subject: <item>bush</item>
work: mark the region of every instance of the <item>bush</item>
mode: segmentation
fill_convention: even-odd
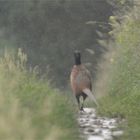
[[[123,128],[125,128],[125,133],[122,138],[124,140],[139,140],[140,136],[140,125],[139,127],[140,121],[139,117],[140,115],[140,109],[139,111],[140,103],[140,71],[140,64],[139,66],[140,58],[140,54],[139,56],[140,48],[140,42],[139,38],[140,34],[140,17],[135,15],[138,15],[138,7],[137,10],[132,13],[132,15],[128,15],[121,26],[120,27],[119,31],[115,33],[115,37],[116,43],[118,47],[114,59],[111,70],[112,71],[110,77],[111,78],[110,83],[108,86],[108,95],[102,98],[100,102],[101,102],[101,106],[99,110],[100,114],[105,114],[111,116],[118,116],[123,117],[126,119],[127,123]]]
[[[0,59],[0,118],[0,139],[9,140],[67,140],[71,140],[71,139],[75,140],[79,139],[78,136],[78,132],[76,118],[73,106],[68,100],[68,99],[64,94],[58,93],[59,91],[51,87],[47,79],[40,79],[36,77],[37,70],[33,70],[28,72],[25,68],[27,58],[25,54],[22,53],[21,49],[19,49],[18,55],[14,56],[9,55],[9,53],[5,53],[4,57]]]

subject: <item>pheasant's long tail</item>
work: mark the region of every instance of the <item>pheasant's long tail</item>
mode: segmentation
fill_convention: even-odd
[[[83,90],[83,91],[90,99],[94,101],[94,102],[98,107],[98,103],[95,97],[92,93],[90,89],[86,88],[84,89]]]

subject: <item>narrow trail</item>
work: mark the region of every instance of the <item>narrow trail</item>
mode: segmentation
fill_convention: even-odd
[[[79,112],[78,123],[79,123],[80,137],[84,138],[86,140],[114,140],[116,138],[120,137],[123,133],[123,131],[118,128],[119,123],[121,123],[121,121],[117,118],[110,118],[97,116],[96,111],[94,108],[84,108],[84,112],[82,111]]]

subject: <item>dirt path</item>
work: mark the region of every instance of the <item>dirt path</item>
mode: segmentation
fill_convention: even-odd
[[[92,108],[84,108],[84,112],[82,111],[79,112],[79,117],[78,119],[79,125],[81,136],[82,137],[86,140],[112,140],[117,137],[121,136],[123,133],[123,131],[118,129],[117,127],[120,122],[119,119],[115,118],[100,117],[96,115],[96,110]]]

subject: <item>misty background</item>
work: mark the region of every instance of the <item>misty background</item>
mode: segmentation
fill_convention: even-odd
[[[108,19],[113,13],[113,6],[105,0],[11,0],[0,0],[0,36],[1,56],[3,53],[4,49],[22,48],[28,57],[28,68],[36,66],[40,67],[39,68],[39,74],[40,76],[46,73],[48,73],[49,78],[52,80],[53,85],[61,89],[66,89],[69,85],[69,76],[72,66],[74,63],[73,54],[74,50],[80,50],[82,54],[82,59],[83,63],[86,63],[92,74],[94,81],[96,78],[97,66],[103,55],[109,49],[98,43],[102,40],[105,40],[109,38],[108,33],[111,29],[108,23]]]

